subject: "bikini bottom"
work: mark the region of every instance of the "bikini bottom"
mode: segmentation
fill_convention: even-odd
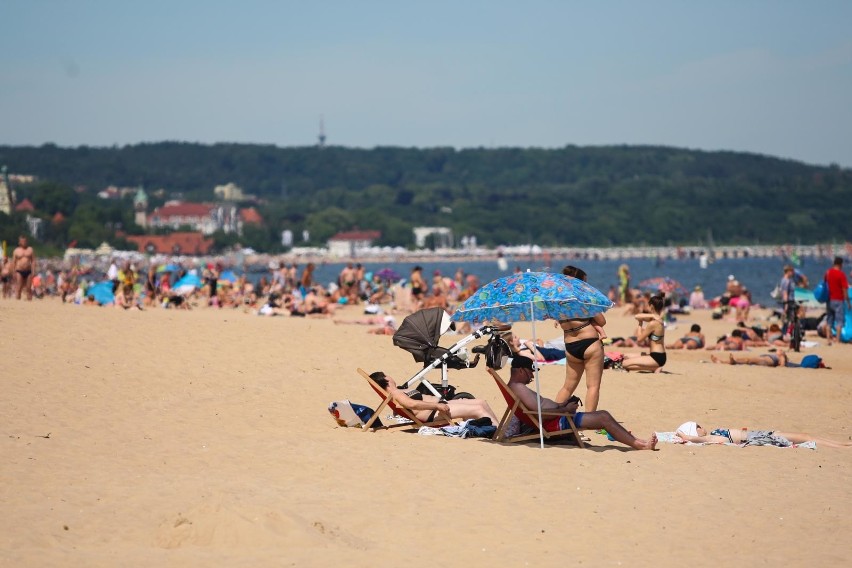
[[[652,352],[648,355],[656,362],[659,367],[663,367],[666,363],[667,357],[666,353]]]
[[[598,338],[587,338],[569,343],[565,343],[565,349],[567,354],[577,359],[582,360],[584,359],[584,355],[589,346],[590,346],[599,340]]]

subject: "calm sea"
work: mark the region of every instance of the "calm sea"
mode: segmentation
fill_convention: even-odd
[[[606,293],[610,286],[618,284],[617,269],[623,262],[629,265],[631,276],[631,285],[637,285],[644,280],[657,277],[670,277],[682,283],[690,292],[696,284],[702,286],[707,299],[720,295],[724,291],[728,275],[732,274],[752,292],[753,301],[766,306],[777,305],[770,295],[782,277],[784,258],[724,258],[711,263],[704,270],[700,267],[698,259],[668,259],[661,262],[653,259],[630,259],[625,261],[607,260],[556,260],[553,267],[546,267],[539,261],[519,257],[507,258],[508,266],[507,271],[501,271],[496,261],[440,262],[411,262],[383,263],[361,262],[369,273],[388,267],[406,279],[415,265],[422,265],[424,276],[428,282],[436,270],[451,278],[459,267],[467,274],[478,275],[482,284],[509,274],[517,267],[524,271],[528,270],[537,271],[545,270],[559,272],[564,265],[572,264],[586,271],[589,283]],[[830,267],[831,261],[806,258],[799,268],[809,279],[811,289],[820,280],[825,270]],[[315,272],[315,280],[325,285],[335,282],[345,263],[317,264]],[[256,272],[251,275],[256,279],[260,275]],[[299,274],[304,265],[299,265]]]

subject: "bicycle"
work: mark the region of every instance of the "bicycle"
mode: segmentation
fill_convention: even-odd
[[[802,325],[799,318],[799,314],[800,302],[794,301],[789,301],[784,304],[785,310],[785,322],[783,327],[785,334],[790,336],[790,349],[799,353],[804,333]]]

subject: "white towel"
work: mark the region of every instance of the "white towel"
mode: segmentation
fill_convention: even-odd
[[[689,421],[684,423],[677,428],[677,432],[681,432],[689,436],[698,436],[697,427],[697,423],[693,421]]]

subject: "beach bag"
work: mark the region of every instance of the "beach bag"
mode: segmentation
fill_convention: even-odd
[[[610,352],[606,352],[604,356],[604,360],[603,369],[622,369],[622,365],[624,357],[622,353],[615,351]]]
[[[827,283],[825,279],[824,279],[815,287],[813,292],[815,300],[820,303],[827,303],[829,299],[829,291]]]
[[[800,366],[803,368],[811,368],[816,369],[821,368],[825,366],[822,360],[822,358],[814,354],[810,354],[803,357]]]
[[[366,406],[358,404],[352,403],[348,400],[331,402],[328,407],[328,411],[339,426],[346,427],[361,426],[367,423],[374,414],[374,410]],[[377,418],[372,425],[374,427],[382,427],[381,421]]]
[[[844,343],[852,342],[852,310],[848,309],[845,312],[845,317],[843,327],[841,328],[840,341]]]
[[[498,370],[504,367],[512,353],[508,344],[502,337],[492,336],[489,340],[485,347],[485,355],[487,368]]]

